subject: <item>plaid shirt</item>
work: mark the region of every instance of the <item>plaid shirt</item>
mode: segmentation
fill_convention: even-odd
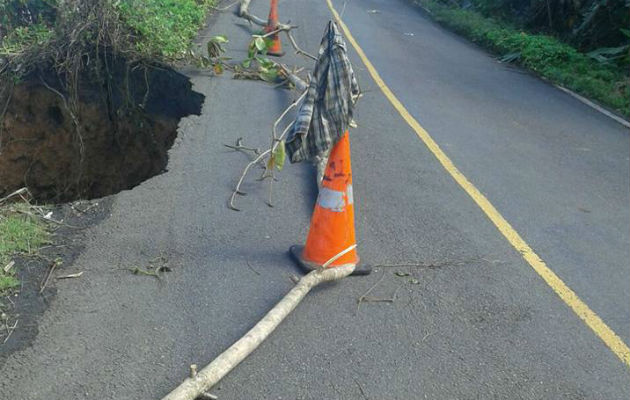
[[[360,90],[351,65],[346,53],[346,45],[336,24],[330,20],[320,45],[318,57],[309,86],[308,92],[299,109],[296,118],[286,140],[286,148],[289,158],[292,163],[313,159],[320,154],[326,154],[348,128],[353,112],[354,104],[359,94]]]

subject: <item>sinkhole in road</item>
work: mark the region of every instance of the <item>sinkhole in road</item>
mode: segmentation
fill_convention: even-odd
[[[139,65],[132,66],[121,61],[112,66],[111,77],[105,85],[93,77],[81,76],[77,100],[74,104],[64,90],[59,77],[50,69],[29,74],[13,88],[7,102],[1,103],[0,112],[7,107],[0,121],[0,198],[22,187],[27,187],[37,202],[64,202],[80,199],[98,198],[132,188],[144,181],[165,171],[168,160],[168,152],[175,140],[180,119],[191,114],[200,115],[205,96],[192,90],[192,85],[187,77],[168,67]]]

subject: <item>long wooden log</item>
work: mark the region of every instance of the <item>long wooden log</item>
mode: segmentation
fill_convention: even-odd
[[[312,288],[322,283],[341,279],[351,274],[355,267],[351,265],[329,268],[323,267],[309,273],[300,279],[294,288],[273,308],[244,336],[236,342],[200,371],[187,379],[174,390],[161,400],[193,400],[203,395],[259,346],[296,307]],[[326,266],[357,246],[353,245],[340,253],[327,262]]]

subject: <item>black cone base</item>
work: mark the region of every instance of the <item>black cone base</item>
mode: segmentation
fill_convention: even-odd
[[[320,266],[309,262],[302,259],[302,253],[305,246],[299,245],[295,245],[290,247],[289,251],[292,258],[301,269],[306,273],[308,273],[320,267]],[[357,265],[351,275],[355,276],[368,275],[372,272],[371,266],[361,265]]]

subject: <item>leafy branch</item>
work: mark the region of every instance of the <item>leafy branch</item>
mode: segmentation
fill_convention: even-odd
[[[228,204],[229,208],[236,211],[241,211],[234,204],[237,195],[247,195],[241,190],[241,186],[247,174],[252,167],[263,160],[265,157],[269,156],[265,164],[264,170],[259,180],[263,180],[269,178],[269,194],[268,205],[273,207],[272,198],[273,181],[275,180],[274,170],[282,170],[285,161],[284,140],[286,135],[291,127],[291,124],[286,126],[279,136],[277,132],[277,128],[280,123],[288,113],[289,111],[293,109],[305,98],[307,91],[305,90],[299,97],[286,108],[276,120],[272,126],[271,133],[271,144],[270,148],[262,152],[249,163],[247,165],[243,171],[233,191]]]

